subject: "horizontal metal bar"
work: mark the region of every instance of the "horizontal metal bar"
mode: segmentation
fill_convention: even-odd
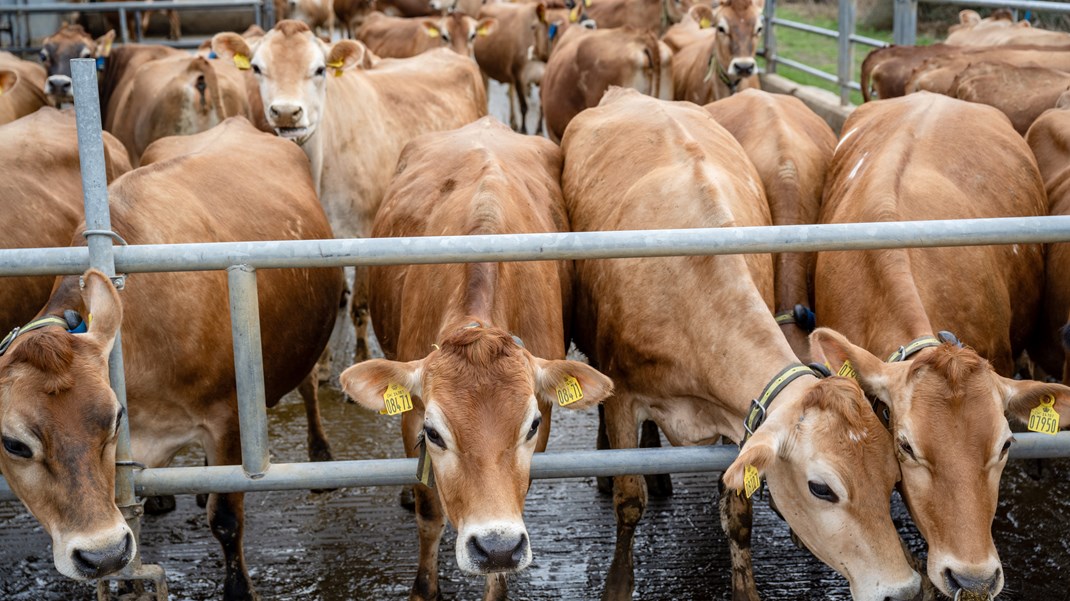
[[[222,270],[241,263],[256,268],[329,267],[359,265],[438,264],[445,263],[680,256],[898,248],[1058,242],[1070,241],[1070,216],[807,225],[499,235],[208,243],[122,246],[115,248],[116,269],[125,273],[172,271]],[[88,266],[86,249],[82,247],[0,250],[0,276],[79,274]]]
[[[776,59],[777,64],[794,68],[819,78],[832,83],[838,83],[838,79],[836,76],[815,68],[800,62],[778,55]]]
[[[406,485],[415,483],[417,459],[379,459],[371,460],[274,464],[258,479],[248,478],[240,466],[158,468],[142,470],[136,474],[136,492],[140,496],[220,492],[257,492],[278,490],[325,489],[342,487]],[[535,479],[552,479],[637,474],[718,472],[726,469],[739,453],[735,445],[543,453],[534,455],[530,474]],[[1055,436],[1030,433],[1016,434],[1010,455],[1011,459],[1070,457],[1070,432],[1062,432]],[[15,499],[4,480],[0,479],[0,500]]]
[[[261,0],[192,0],[188,2],[149,2],[145,1],[127,2],[109,2],[69,4],[65,3],[58,3],[27,5],[0,5],[0,14],[11,13],[23,14],[40,13],[64,13],[77,12],[90,13],[113,12],[117,11],[121,8],[129,12],[142,10],[147,11],[154,11],[175,10],[179,11],[192,10],[237,10],[261,7]]]
[[[1059,13],[1070,13],[1070,3],[1027,0],[918,0],[922,3],[960,5],[973,7],[1004,8]]]
[[[836,39],[840,36],[837,31],[812,25],[791,20],[775,17],[770,20],[773,24],[796,30],[812,33],[823,36]]]
[[[856,34],[850,34],[850,40],[855,43],[876,48],[881,48],[888,47],[889,43],[884,41]]]

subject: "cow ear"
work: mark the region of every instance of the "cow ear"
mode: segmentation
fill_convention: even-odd
[[[767,424],[748,440],[737,457],[723,474],[723,481],[726,487],[738,491],[744,490],[745,469],[748,465],[756,469],[760,478],[776,462],[779,446],[779,440],[768,428],[774,424]]]
[[[95,50],[94,58],[105,58],[109,56],[116,36],[115,30],[109,30],[109,31],[95,40],[96,52]]]
[[[101,346],[102,353],[106,358],[110,353],[123,318],[122,304],[117,291],[108,277],[100,271],[95,269],[90,269],[81,276],[81,293],[84,304],[87,310],[86,320],[88,324],[87,336]]]
[[[765,0],[753,0],[753,3],[757,11],[760,13],[763,11],[764,7]]]
[[[850,377],[856,380],[865,392],[890,404],[898,396],[894,393],[900,389],[905,380],[910,364],[905,362],[897,363],[886,363],[866,350],[853,344],[841,334],[828,328],[818,328],[810,336],[810,344],[811,356],[814,361],[825,364],[833,374]]]
[[[960,24],[969,26],[970,25],[975,25],[981,21],[980,13],[970,9],[960,10],[959,16],[960,20]]]
[[[497,20],[493,18],[484,18],[479,21],[476,26],[476,30],[477,36],[487,36],[494,32],[497,26]]]
[[[695,4],[688,11],[691,18],[698,23],[700,29],[706,29],[712,26],[714,16],[712,8],[710,6],[703,4]]]
[[[232,60],[239,69],[245,70],[250,68],[250,63],[253,52],[246,40],[236,33],[230,32],[224,32],[215,35],[212,39],[211,48],[216,55],[225,60]]]
[[[1029,424],[1032,411],[1044,405],[1049,404],[1059,416],[1059,428],[1067,428],[1070,424],[1070,387],[1060,384],[1026,380],[1015,380],[996,375],[999,381],[999,390],[1002,390],[1004,407],[1007,415],[1025,424]]]
[[[438,38],[441,34],[441,32],[436,21],[432,19],[422,19],[421,24],[428,36],[434,38]]]
[[[6,93],[15,86],[18,81],[18,76],[14,71],[6,70],[2,70],[0,73],[0,94]]]
[[[362,43],[352,40],[341,40],[332,45],[327,54],[327,59],[326,63],[328,67],[335,69],[335,75],[339,75],[344,71],[349,70],[364,64],[364,60],[367,49]]]
[[[384,395],[390,385],[399,385],[404,387],[410,395],[419,397],[422,393],[422,379],[424,360],[408,362],[400,362],[381,359],[374,359],[361,362],[350,367],[341,373],[340,380],[343,389],[357,404],[374,411],[383,411],[385,407]]]
[[[547,23],[547,9],[545,3],[539,2],[536,6],[536,15],[539,21],[544,24]]]
[[[528,354],[534,369],[535,391],[541,405],[557,405],[575,409],[583,409],[600,403],[610,396],[613,390],[613,381],[585,363],[569,360],[544,360]]]

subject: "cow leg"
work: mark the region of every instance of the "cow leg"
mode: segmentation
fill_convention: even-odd
[[[722,527],[728,538],[732,567],[732,601],[759,601],[752,566],[751,543],[752,514],[753,504],[750,499],[725,488],[723,481],[719,481],[719,504]]]
[[[260,597],[255,591],[246,567],[242,542],[244,525],[244,493],[229,493],[227,494],[210,494],[207,508],[208,518],[213,534],[220,543],[223,549],[226,575],[223,589],[225,601],[259,601]],[[216,435],[210,449],[206,447],[209,465],[241,465],[240,437],[236,410],[230,424],[220,435]]]
[[[518,123],[517,114],[517,103],[516,98],[519,94],[516,84],[510,83],[508,86],[509,92],[510,114],[509,118],[510,122],[510,126],[513,131],[520,132],[521,125]]]
[[[354,354],[354,363],[358,363],[370,358],[370,351],[368,337],[369,318],[368,295],[368,269],[364,267],[356,267],[350,308],[352,321],[355,328],[356,343]]]
[[[179,40],[181,36],[180,16],[178,11],[172,10],[167,11],[167,15],[169,23],[169,39],[174,40]]]
[[[605,450],[610,448],[608,435],[606,429],[604,405],[599,404],[597,408],[598,412],[598,428],[596,442],[596,450]],[[613,492],[613,477],[596,477],[597,489],[600,494],[611,495]]]
[[[520,83],[515,86],[520,115],[518,133],[527,134],[527,127],[526,118],[528,107],[527,100],[527,86],[521,83]]]
[[[673,492],[671,477],[669,474],[644,475],[649,496],[656,498],[666,498],[672,496]],[[656,423],[650,420],[642,422],[640,441],[639,447],[643,448],[659,448],[662,446],[658,427]]]
[[[486,579],[485,589],[482,601],[507,601],[507,583],[506,574],[489,574]]]
[[[304,404],[308,427],[308,435],[307,439],[309,459],[313,461],[329,461],[333,459],[331,448],[323,427],[318,399],[318,390],[320,379],[320,371],[327,355],[326,349],[320,359],[301,383],[298,390]]]
[[[601,601],[631,601],[634,587],[633,546],[635,530],[645,509],[647,499],[643,477],[629,475],[614,478],[614,503],[617,525],[617,536],[615,553],[608,575]],[[622,394],[608,400],[604,405],[608,438],[612,449],[636,448],[639,425],[631,399]]]
[[[419,561],[417,574],[410,596],[410,601],[438,601],[440,598],[438,582],[438,552],[445,525],[445,519],[435,492],[421,484],[413,486],[416,504],[416,515],[419,533]]]

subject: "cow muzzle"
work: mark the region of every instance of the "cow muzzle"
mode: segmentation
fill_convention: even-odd
[[[965,600],[988,601],[994,598],[1002,588],[1002,572],[1001,568],[978,575],[971,572],[953,570],[949,568],[944,571],[945,582],[954,600]]]
[[[136,543],[129,528],[123,523],[119,527],[91,536],[76,536],[66,540],[54,540],[54,560],[57,570],[68,577],[77,580],[96,579],[120,571],[130,563],[136,552]]]
[[[728,73],[741,79],[749,77],[755,74],[756,70],[756,60],[750,57],[743,58],[733,58],[729,65]]]
[[[459,566],[465,571],[473,574],[506,573],[520,571],[530,564],[532,557],[528,536],[523,524],[508,522],[499,522],[466,527],[459,535],[457,545],[457,557]]]
[[[280,137],[292,140],[300,144],[308,138],[312,130],[307,118],[307,112],[301,104],[289,103],[273,103],[268,110],[268,116],[272,126]]]
[[[66,75],[52,75],[47,78],[44,89],[46,95],[58,102],[68,101],[73,101],[72,78]]]

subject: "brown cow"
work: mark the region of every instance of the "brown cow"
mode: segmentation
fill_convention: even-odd
[[[73,102],[70,60],[77,58],[105,58],[110,54],[115,36],[114,30],[109,31],[99,38],[94,39],[79,25],[64,25],[56,33],[44,38],[39,56],[48,74],[44,90],[54,105]]]
[[[99,271],[85,273],[83,291],[76,276],[57,277],[50,299],[37,316],[58,316],[71,309],[89,320],[88,333],[77,336],[51,326],[19,335],[0,362],[0,400],[5,452],[0,453],[0,466],[11,487],[52,536],[57,570],[74,579],[96,578],[122,568],[134,553],[134,543],[114,501],[114,436],[123,414],[109,387],[107,357],[121,321],[133,458],[149,467],[164,467],[184,447],[200,442],[210,465],[241,464],[226,275],[221,272],[138,274],[129,278],[121,297]],[[305,157],[292,144],[256,130],[243,119],[232,119],[209,131],[191,136],[165,138],[148,149],[144,160],[153,164],[120,177],[109,189],[113,229],[132,244],[327,238],[332,233],[315,195]],[[315,364],[330,335],[342,284],[340,269],[279,269],[260,272],[258,282],[263,343],[266,398],[271,406],[303,380]],[[209,495],[208,519],[225,555],[224,599],[256,599],[246,568],[242,548],[243,494]]]
[[[216,60],[181,54],[145,62],[119,83],[111,100],[112,105],[107,114],[106,129],[115,135],[128,149],[131,163],[136,165],[143,151],[154,141],[167,136],[192,134],[208,130],[228,117],[237,116],[252,118],[244,76],[230,61]]]
[[[103,70],[100,76],[100,97],[102,116],[102,122],[107,130],[111,118],[117,109],[118,97],[125,95],[122,90],[141,66],[151,61],[167,57],[188,56],[184,51],[162,45],[134,44],[125,44],[112,48],[104,61]]]
[[[1048,374],[1070,385],[1070,367],[1067,363],[1070,352],[1070,329],[1067,325],[1070,312],[1070,286],[1066,285],[1065,275],[1070,267],[1070,243],[1048,245],[1046,256],[1046,272],[1043,311],[1037,327],[1035,341],[1030,347],[1029,356]],[[1049,203],[1048,213],[1052,215],[1070,215],[1070,109],[1069,95],[1059,108],[1047,111],[1034,122],[1025,137],[1036,159],[1045,187]]]
[[[697,4],[692,6],[680,21],[669,28],[661,38],[675,54],[686,46],[703,39],[701,32],[713,26],[714,20],[714,11],[710,6],[703,4]]]
[[[679,22],[693,4],[693,0],[584,0],[586,15],[595,21],[599,27],[604,29],[624,27],[653,31],[660,35],[672,25]]]
[[[374,0],[373,4],[375,9],[391,16],[406,17],[410,18],[430,16],[436,13],[431,7],[429,0]]]
[[[946,596],[997,596],[1005,579],[991,535],[1000,478],[1013,438],[1004,413],[1024,421],[1045,395],[1053,395],[1065,425],[1070,424],[1070,387],[1011,379],[1016,357],[1024,348],[1040,303],[1043,263],[1040,244],[996,246],[820,252],[816,264],[815,293],[819,323],[839,331],[820,328],[810,335],[816,360],[827,360],[832,370],[854,371],[864,390],[890,407],[890,422],[903,477],[902,494],[928,546],[928,577]],[[932,94],[921,93],[864,105],[851,114],[829,170],[820,222],[834,223],[1033,216],[1047,212],[1043,184],[1028,146],[996,109]],[[948,335],[932,336],[940,329],[955,333],[967,346],[960,349]]]
[[[934,56],[925,60],[915,68],[906,84],[906,92],[910,93],[923,90],[948,95],[957,76],[972,64],[983,62],[1001,62],[1016,67],[1041,67],[1070,72],[1070,47],[1051,48],[1014,46],[1006,47],[967,49],[963,52]]]
[[[40,65],[31,61],[23,60],[11,53],[4,51],[0,51],[0,69],[17,72],[22,77],[43,90],[47,76],[46,70]]]
[[[759,88],[755,55],[764,20],[761,13],[765,0],[723,0],[714,15],[714,29],[699,31],[699,39],[673,54],[672,67],[673,97],[677,100],[687,100],[702,105],[734,94],[741,89]]]
[[[383,58],[408,58],[436,48],[447,48],[463,56],[474,58],[473,50],[477,36],[488,36],[496,26],[494,19],[477,20],[458,12],[451,13],[438,17],[410,18],[391,17],[375,11],[365,19],[355,37],[362,42],[376,55]]]
[[[32,113],[49,104],[43,90],[35,83],[18,71],[0,68],[0,125],[9,123],[21,117]]]
[[[487,100],[480,73],[474,62],[442,48],[407,59],[383,59],[371,66],[365,63],[367,48],[357,41],[344,40],[329,45],[316,38],[303,22],[283,21],[250,47],[246,40],[233,33],[218,34],[213,40],[213,50],[228,61],[240,55],[260,80],[260,91],[269,121],[279,134],[300,144],[309,158],[316,190],[338,237],[366,237],[404,145],[419,134],[458,128],[486,114]],[[367,358],[366,270],[357,270],[352,307],[357,330],[357,358]]]
[[[920,578],[908,565],[890,517],[889,496],[898,476],[890,439],[854,384],[843,378],[818,379],[796,358],[771,315],[773,266],[767,255],[577,261],[575,341],[597,366],[613,378],[616,392],[604,405],[610,442],[614,448],[636,447],[639,422],[654,419],[674,445],[711,444],[723,436],[733,441],[745,441],[744,421],[751,411],[751,399],[775,397],[767,418],[723,477],[728,488],[742,488],[744,465],[765,473],[773,497],[790,525],[816,555],[848,577],[855,600],[911,599],[919,590]],[[653,100],[631,90],[612,89],[598,106],[577,116],[564,136],[563,191],[574,231],[591,231],[767,225],[770,219],[760,180],[738,143],[699,106]],[[632,539],[646,502],[642,477],[616,477],[617,548],[602,599],[632,599]],[[728,532],[733,556],[733,598],[757,599],[750,567],[749,500],[727,492],[721,495],[722,523]],[[795,378],[783,381],[777,394],[758,394],[790,365]],[[731,522],[729,514],[744,509],[743,523]],[[665,317],[687,315],[687,321]]]
[[[671,98],[671,83],[669,69],[672,54],[668,46],[658,40],[652,32],[625,28],[591,30],[584,27],[571,27],[564,34],[547,64],[540,91],[541,100],[547,127],[547,133],[552,140],[559,141],[572,118],[585,109],[597,105],[605,91],[611,86],[631,87],[641,92],[665,99]]]
[[[1012,13],[1007,9],[1001,9],[993,12],[991,16],[982,19],[976,11],[964,10],[960,12],[960,24],[951,26],[945,43],[950,45],[967,46],[992,46],[1016,44],[1063,46],[1070,44],[1070,34],[1031,27],[1028,21],[1014,22]]]
[[[410,600],[438,600],[438,549],[446,518],[457,528],[457,564],[467,573],[488,575],[484,599],[505,599],[506,573],[524,569],[533,558],[522,516],[532,453],[546,449],[552,410],[570,378],[582,395],[567,408],[584,408],[597,404],[613,390],[610,380],[582,362],[566,361],[572,281],[571,261],[377,267],[371,270],[371,304],[375,329],[388,360],[371,360],[347,369],[340,378],[345,389],[357,402],[372,410],[384,410],[384,389],[398,383],[411,393],[412,409],[402,415],[402,433],[407,454],[415,457],[421,436],[434,471],[434,490],[420,484],[416,488],[416,513],[420,536],[420,561]],[[375,237],[487,234],[569,231],[560,189],[561,152],[548,140],[516,134],[489,117],[455,131],[421,136],[407,146],[372,232]]]
[[[4,177],[0,179],[0,211],[5,217],[0,223],[0,248],[27,248],[68,246],[78,224],[83,218],[83,203],[75,120],[73,114],[65,114],[51,108],[45,108],[0,128],[0,162],[4,167]],[[0,277],[0,336],[29,321],[48,298],[54,277]],[[106,174],[109,182],[131,169],[126,152],[121,143],[109,134],[104,133]]]
[[[287,11],[285,15],[277,15],[277,19],[289,19],[298,20],[306,23],[312,31],[317,32],[322,29],[326,30],[327,39],[334,39],[336,15],[334,4],[334,0],[287,0]]]
[[[1054,107],[1060,96],[1070,88],[1070,73],[1041,67],[1014,66],[1002,63],[983,62],[970,65],[957,75],[950,88],[948,95],[959,99],[993,106],[1005,114],[1019,133],[1025,135],[1031,124],[1045,111]]]
[[[498,24],[489,35],[475,41],[475,58],[481,69],[488,77],[509,86],[510,104],[510,124],[514,131],[526,133],[528,100],[533,85],[541,82],[551,49],[549,36],[550,22],[545,3],[499,3],[487,4],[481,9],[480,16],[495,20]],[[563,33],[564,22],[555,29],[555,33]],[[536,133],[541,133],[541,120]]]
[[[861,65],[860,82],[864,101],[902,96],[906,94],[906,85],[915,69],[928,58],[945,54],[961,52],[961,48],[944,44],[935,44],[928,46],[892,46],[872,50],[866,57]]]
[[[748,90],[705,106],[717,122],[731,133],[742,146],[760,176],[768,201],[773,225],[813,224],[817,222],[826,173],[836,142],[836,136],[827,123],[795,97],[752,90]],[[813,307],[811,284],[815,257],[813,253],[779,253],[774,255],[774,295],[777,320],[796,355],[807,362],[809,355],[808,333],[813,327],[807,312],[795,309],[797,305]]]

